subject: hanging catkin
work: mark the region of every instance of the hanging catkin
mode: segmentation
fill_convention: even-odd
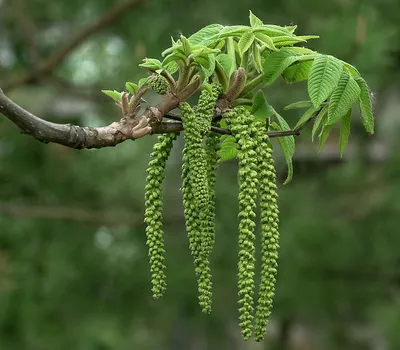
[[[164,178],[164,171],[166,163],[173,145],[173,141],[177,138],[177,134],[164,134],[158,137],[158,142],[153,146],[153,151],[151,155],[152,159],[149,163],[148,174],[146,179],[145,196],[145,211],[144,220],[147,225],[146,232],[151,275],[153,297],[160,298],[164,293],[166,288],[165,261],[164,252],[165,254],[162,224],[162,211],[163,207],[162,200],[162,182]]]
[[[258,155],[258,172],[260,185],[259,192],[260,204],[261,238],[261,279],[259,287],[259,294],[255,322],[255,338],[258,342],[264,338],[269,317],[272,307],[276,280],[279,240],[278,224],[279,222],[279,213],[277,199],[276,173],[269,138],[265,133],[265,123],[259,122],[257,126],[257,133],[256,138],[258,146],[257,157]]]
[[[239,220],[238,246],[239,250],[238,273],[239,317],[243,336],[246,340],[250,338],[252,334],[252,327],[254,304],[253,296],[254,292],[255,247],[254,245],[255,237],[255,213],[258,182],[257,170],[256,143],[253,137],[254,131],[254,119],[250,112],[243,107],[237,107],[232,111],[225,114],[227,121],[230,125],[238,147],[239,173],[239,193],[238,197],[239,203],[239,212],[238,216]]]
[[[182,180],[182,187],[184,210],[187,232],[189,240],[189,245],[193,259],[198,280],[199,300],[203,312],[207,313],[211,312],[212,294],[212,285],[210,267],[207,253],[203,245],[205,228],[203,223],[204,213],[208,211],[209,199],[209,195],[207,177],[207,164],[203,142],[201,120],[197,118],[192,108],[185,102],[180,106],[185,133],[185,146],[183,152]]]
[[[215,183],[216,177],[215,172],[217,168],[218,160],[217,149],[219,141],[219,136],[216,134],[210,131],[210,129],[214,115],[215,105],[218,98],[221,92],[221,84],[211,84],[211,91],[203,89],[199,98],[197,109],[197,114],[200,119],[201,125],[201,135],[207,135],[204,151],[201,152],[201,156],[205,155],[207,166],[206,186],[208,187],[208,203],[204,203],[206,210],[200,212],[201,225],[203,229],[202,232],[202,243],[207,255],[211,253],[215,239]]]

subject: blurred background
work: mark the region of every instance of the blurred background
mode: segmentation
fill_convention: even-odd
[[[340,160],[337,143],[338,133],[333,131],[324,149],[318,154],[317,143],[311,144],[310,126],[297,138],[293,182],[283,187],[286,169],[280,150],[276,152],[279,180],[281,227],[280,267],[274,308],[266,340],[260,343],[242,341],[237,322],[236,262],[237,258],[237,165],[234,161],[221,164],[217,180],[217,237],[213,255],[214,297],[213,314],[203,316],[197,303],[196,283],[184,227],[180,188],[181,151],[184,140],[180,137],[168,163],[165,186],[165,224],[168,270],[168,292],[163,300],[152,300],[143,221],[146,168],[155,136],[126,142],[114,148],[78,151],[53,144],[43,144],[23,134],[7,119],[0,116],[0,350],[160,350],[241,349],[306,350],[400,350],[400,144],[397,136],[400,131],[400,2],[396,0],[306,0],[254,1],[170,0],[115,1],[99,0],[0,0],[0,86],[14,101],[41,117],[55,122],[94,126],[105,125],[119,118],[119,111],[109,98],[101,94],[100,89],[123,89],[126,81],[136,81],[148,74],[137,66],[145,56],[159,58],[160,52],[170,45],[170,36],[189,35],[207,24],[248,24],[249,8],[266,23],[282,25],[298,24],[297,34],[319,34],[321,39],[310,42],[308,47],[337,56],[355,65],[368,82],[374,94],[376,135],[366,136],[357,113],[353,115],[351,141],[344,158]],[[286,85],[281,81],[265,90],[269,101],[294,126],[302,111],[282,111],[284,105],[306,98],[306,84]]]

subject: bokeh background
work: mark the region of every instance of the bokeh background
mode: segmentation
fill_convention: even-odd
[[[208,23],[247,24],[249,8],[266,23],[282,25],[298,24],[298,34],[320,34],[321,39],[310,42],[308,47],[334,55],[355,65],[369,83],[374,94],[376,135],[366,136],[357,113],[353,115],[351,141],[344,158],[340,160],[337,144],[338,133],[333,131],[325,148],[319,154],[307,127],[297,139],[293,183],[282,186],[287,171],[281,153],[277,150],[281,220],[280,266],[274,309],[266,340],[260,343],[242,341],[237,324],[236,264],[237,248],[237,166],[234,161],[225,163],[219,168],[217,195],[217,235],[212,264],[214,273],[214,307],[212,315],[202,315],[197,303],[196,283],[185,234],[180,190],[182,136],[169,159],[165,185],[165,223],[169,289],[163,301],[152,300],[143,222],[144,188],[147,164],[155,136],[126,142],[114,148],[78,151],[51,144],[42,144],[30,137],[22,135],[10,121],[0,115],[0,350],[181,350],[225,349],[324,350],[400,350],[400,148],[398,135],[400,131],[400,2],[396,0],[287,0],[273,1],[155,0],[129,1],[123,13],[112,13],[124,2],[101,0],[0,0],[0,85],[14,101],[47,120],[93,126],[105,125],[119,118],[119,112],[108,97],[102,95],[100,89],[123,89],[125,81],[136,81],[147,73],[136,65],[146,56],[157,57],[170,43],[170,36],[189,35]],[[289,85],[279,82],[265,90],[268,100],[280,112],[285,105],[306,97],[306,85]],[[110,17],[84,35],[56,63],[50,60],[86,28],[104,17]],[[282,112],[292,127],[296,124],[301,112]]]

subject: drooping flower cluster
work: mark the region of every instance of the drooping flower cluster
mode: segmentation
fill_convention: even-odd
[[[272,150],[269,144],[269,138],[265,133],[265,123],[259,122],[257,125],[257,132],[256,136],[257,146],[258,168],[260,211],[261,235],[261,279],[259,287],[259,291],[258,302],[255,321],[255,340],[262,340],[265,334],[269,316],[271,312],[275,288],[278,261],[279,237],[278,227],[279,221],[279,213],[277,199],[276,173],[274,163],[272,156]]]
[[[164,241],[162,225],[162,213],[163,209],[162,194],[162,182],[164,178],[164,172],[165,166],[173,145],[173,141],[177,138],[177,134],[165,134],[158,137],[158,141],[154,146],[153,151],[151,155],[152,159],[149,163],[147,179],[146,177],[147,184],[145,188],[145,204],[146,208],[144,218],[147,225],[146,232],[151,275],[153,296],[158,299],[164,294],[166,287],[165,262],[164,251]]]
[[[255,225],[256,212],[255,214],[258,183],[256,143],[254,136],[254,127],[253,118],[249,111],[243,107],[239,107],[225,115],[238,145],[239,175],[239,221],[238,246],[239,250],[238,271],[238,287],[239,301],[240,325],[244,339],[249,339],[252,334],[252,327],[254,304],[253,296],[254,296],[255,242]]]
[[[279,244],[277,190],[275,168],[265,122],[257,121],[247,108],[239,106],[225,113],[223,117],[232,133],[237,146],[239,189],[238,201],[239,205],[238,250],[238,297],[240,325],[244,339],[249,339],[253,332],[253,320],[255,340],[263,340],[271,311],[275,287]],[[219,160],[217,152],[220,140],[220,136],[210,130],[212,125],[218,125],[214,122],[216,102],[221,93],[220,85],[212,84],[211,88],[203,89],[199,99],[196,111],[186,102],[180,105],[181,116],[185,132],[185,144],[182,155],[182,192],[187,235],[197,278],[200,305],[204,313],[211,313],[212,297],[212,283],[209,257],[215,240],[215,193],[216,171]],[[167,134],[159,137],[149,165],[146,190],[146,207],[145,218],[154,296],[158,298],[164,293],[166,287],[162,219],[161,185],[166,161],[177,134]],[[261,279],[258,296],[257,309],[254,316],[255,272],[255,237],[257,196],[260,202],[261,242]]]

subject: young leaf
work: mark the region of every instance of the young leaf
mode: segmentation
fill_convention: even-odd
[[[263,91],[259,89],[253,99],[252,109],[251,112],[253,116],[257,119],[262,120],[266,120],[264,119],[268,118],[274,114],[274,110],[272,108],[268,103],[265,98]]]
[[[166,66],[172,62],[176,62],[175,63],[180,60],[181,61],[185,62],[187,57],[183,54],[180,52],[174,52],[169,55],[165,57],[162,63],[162,66]]]
[[[374,132],[374,119],[372,109],[372,105],[371,101],[369,88],[366,82],[363,78],[359,77],[355,79],[361,91],[360,94],[359,103],[361,115],[362,122],[365,128],[368,133],[373,134]]]
[[[191,44],[194,45],[198,44],[209,45],[211,44],[209,39],[220,32],[223,27],[222,25],[218,24],[211,24],[201,29],[195,33],[191,35],[188,39]]]
[[[267,47],[267,48],[271,50],[276,51],[278,50],[270,36],[267,35],[262,33],[256,33],[255,36],[258,41],[263,45]]]
[[[235,36],[240,36],[251,29],[251,27],[242,25],[235,25],[233,26],[226,26],[222,28],[217,36],[219,38],[223,38]]]
[[[120,101],[121,99],[121,93],[115,90],[101,90],[103,93],[110,97],[114,100],[116,101]]]
[[[138,86],[139,88],[145,84],[146,84],[149,78],[150,77],[144,77],[146,78],[141,78],[138,82]]]
[[[283,78],[289,83],[293,83],[306,80],[308,79],[309,73],[312,65],[312,61],[307,61],[303,62],[297,62],[288,67],[282,74]]]
[[[143,59],[143,63],[139,64],[140,67],[149,68],[147,69],[155,70],[160,69],[162,66],[161,62],[157,59],[145,58]]]
[[[227,54],[223,54],[225,53],[217,55],[216,58],[216,60],[221,66],[225,72],[228,78],[231,75],[234,69],[234,64],[231,57]]]
[[[325,125],[328,117],[328,112],[329,104],[326,104],[322,109],[317,116],[313,126],[312,133],[312,142],[314,142],[314,138],[319,129]]]
[[[339,143],[340,157],[342,158],[343,155],[347,145],[350,133],[350,127],[352,110],[351,108],[346,115],[342,118],[341,122],[341,126],[339,139]]]
[[[249,18],[251,27],[255,27],[263,25],[263,23],[258,17],[253,14],[251,10],[250,9],[250,13]]]
[[[252,52],[253,64],[256,69],[256,70],[258,73],[262,73],[263,70],[262,63],[261,55],[257,44],[254,42],[252,46]]]
[[[279,76],[287,68],[296,61],[299,56],[285,50],[281,50],[265,56],[264,67],[264,74],[263,79],[265,84],[268,85],[272,84]]]
[[[351,74],[354,78],[359,77],[360,77],[360,74],[358,70],[353,66],[346,62],[342,61],[346,69],[348,70],[349,74]]]
[[[308,93],[312,102],[317,109],[327,98],[330,95],[337,85],[341,76],[343,69],[343,63],[339,60],[332,56],[328,55],[320,55],[315,58],[313,63],[309,74],[308,83]]]
[[[225,161],[233,159],[237,156],[237,145],[233,136],[230,135],[228,136],[220,139],[224,140],[223,141],[220,148],[217,152],[218,156],[219,156],[221,161]]]
[[[128,92],[132,94],[133,95],[135,95],[136,94],[139,87],[138,86],[138,85],[131,82],[126,82],[125,86]]]
[[[243,56],[244,53],[247,52],[250,47],[253,43],[255,37],[252,31],[246,31],[241,37],[238,44],[238,47],[240,55]]]
[[[254,33],[259,32],[267,35],[272,37],[281,36],[287,36],[295,38],[295,34],[294,36],[287,28],[278,26],[276,25],[264,25],[254,28]]]
[[[232,66],[232,71],[236,70],[237,69],[236,58],[235,42],[232,37],[226,39],[226,41],[227,55],[231,58]]]
[[[300,101],[293,103],[284,107],[284,110],[287,110],[299,108],[306,108],[312,106],[312,105],[311,101]]]
[[[284,183],[284,185],[289,183],[292,179],[293,175],[293,166],[292,159],[294,152],[295,145],[294,144],[294,140],[293,136],[286,136],[284,137],[278,137],[278,140],[282,149],[288,168],[288,174],[286,179]],[[275,122],[274,122],[270,124],[272,128],[278,131],[282,131],[283,130],[281,126]]]
[[[328,119],[327,123],[331,125],[343,117],[349,110],[355,102],[359,99],[360,95],[360,88],[355,79],[348,74],[344,72],[341,77],[337,86],[337,87],[332,94],[330,101],[328,113]]]
[[[314,114],[318,109],[313,106],[307,110],[299,120],[294,129],[296,129],[302,126],[309,121],[309,119],[313,117]],[[310,101],[305,101],[308,102]]]
[[[329,136],[331,130],[334,124],[330,125],[325,124],[319,136],[319,141],[318,152],[320,152],[320,151],[327,140]]]

